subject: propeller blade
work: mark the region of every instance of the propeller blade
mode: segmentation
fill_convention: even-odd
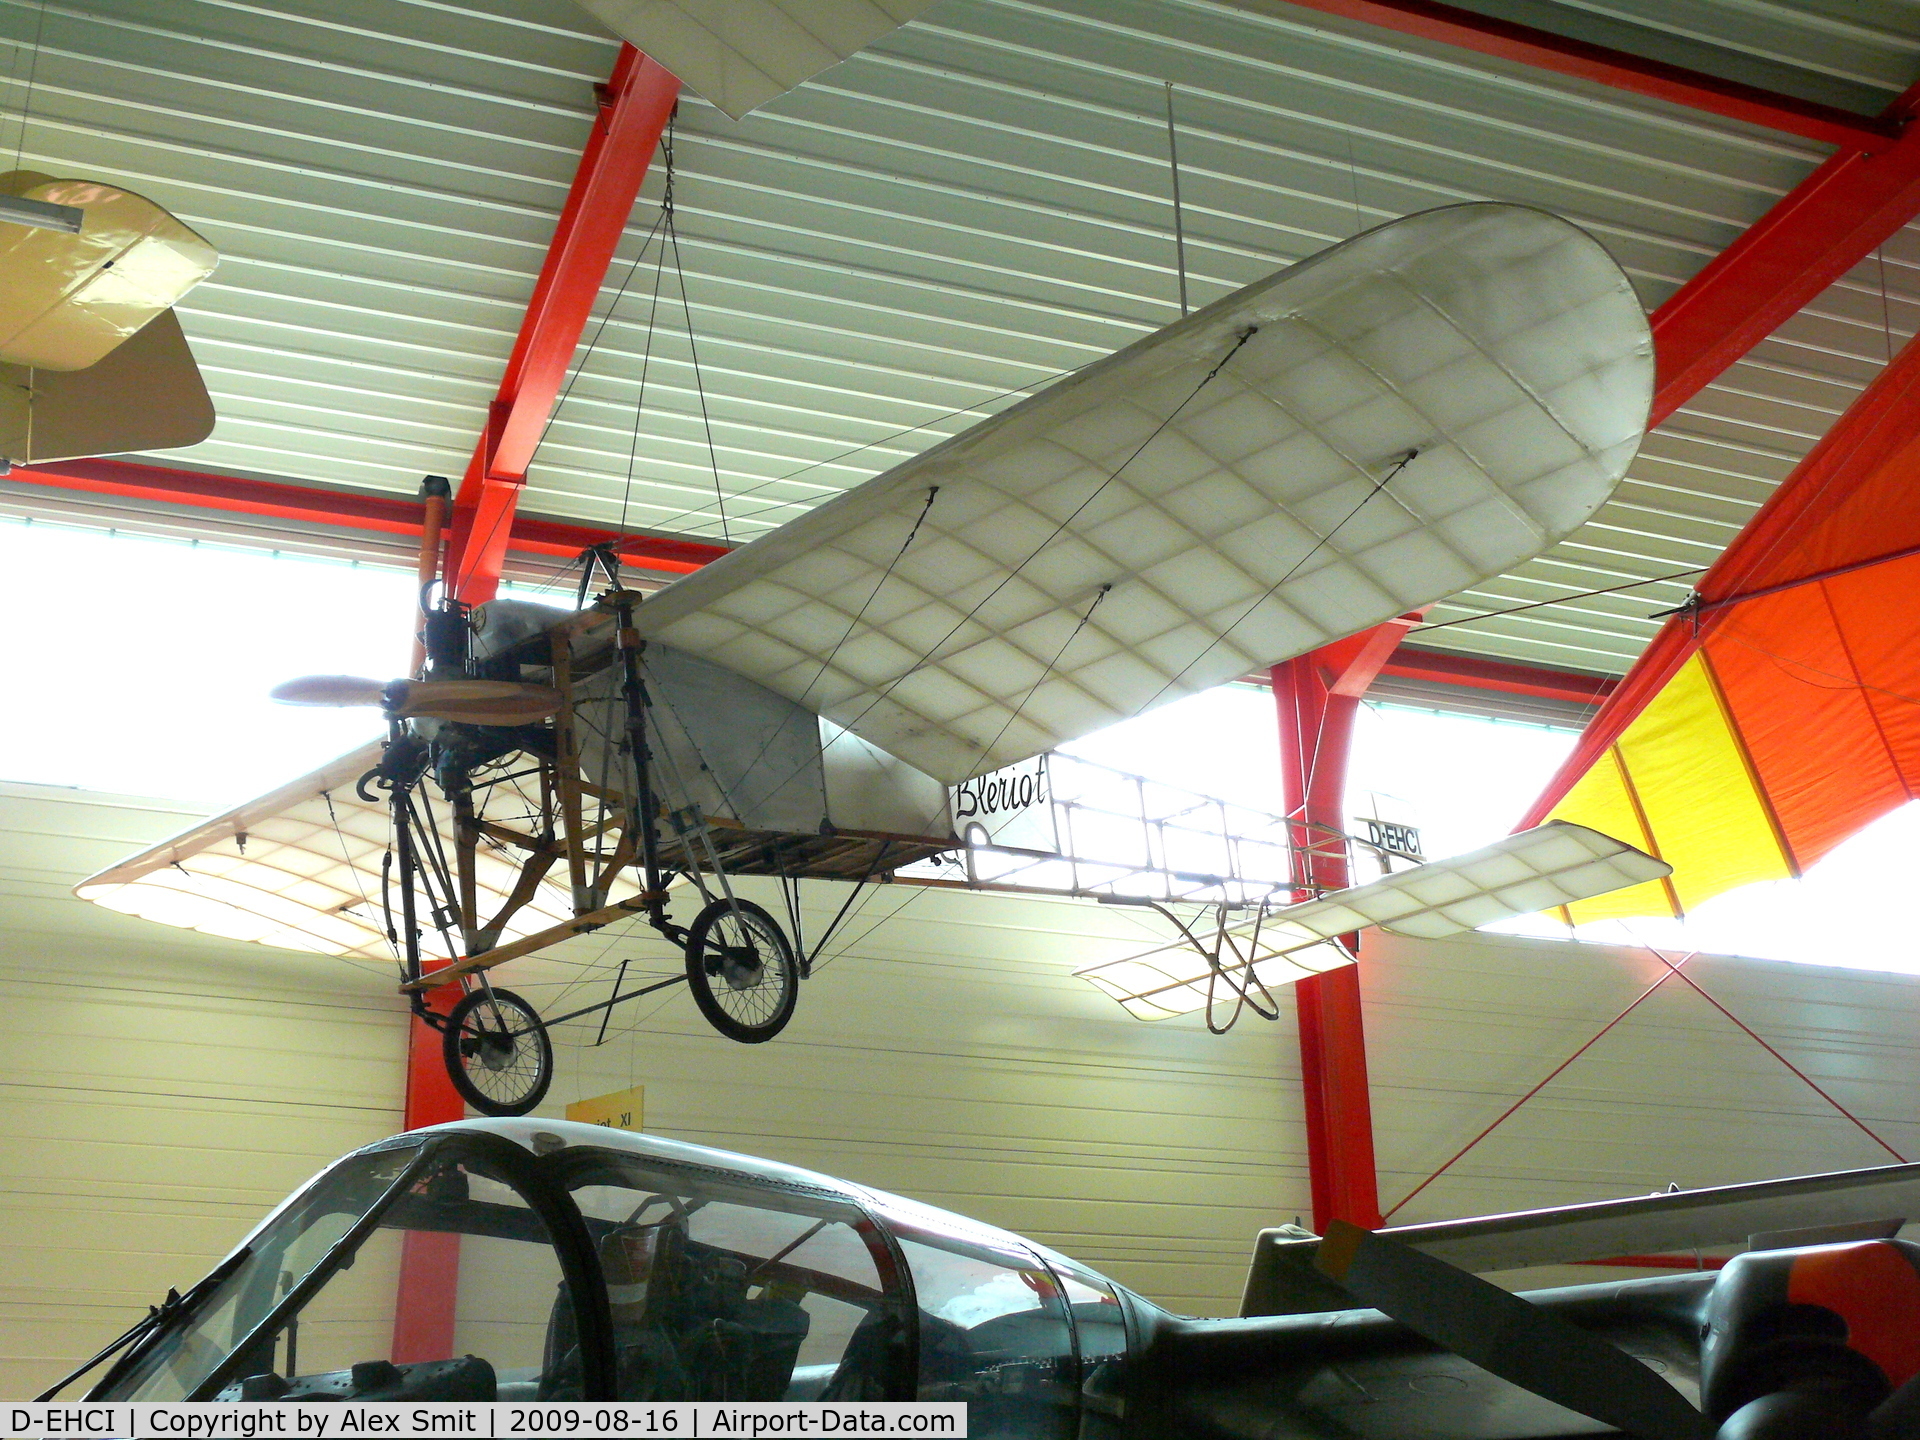
[[[272,699],[283,704],[330,707],[382,706],[387,682],[345,675],[313,675],[290,680],[274,687],[269,693]]]
[[[384,707],[391,718],[432,718],[481,725],[505,726],[539,722],[558,713],[564,701],[558,691],[546,686],[505,681],[469,679],[383,682],[354,676],[322,675],[297,678],[273,688],[270,698],[286,704],[344,707],[359,706]]]
[[[559,692],[549,687],[515,682],[464,679],[399,682],[389,688],[390,714],[398,718],[432,718],[479,725],[503,726],[533,723],[555,716],[564,702]]]
[[[1362,1302],[1495,1375],[1566,1408],[1645,1440],[1699,1440],[1707,1433],[1703,1418],[1678,1391],[1624,1351],[1480,1278],[1403,1244],[1343,1221],[1333,1221],[1319,1248],[1314,1265]]]

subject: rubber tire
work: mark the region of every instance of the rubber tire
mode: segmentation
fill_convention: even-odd
[[[716,1030],[737,1042],[749,1044],[762,1043],[775,1037],[791,1019],[798,999],[799,968],[790,943],[776,919],[763,908],[748,901],[730,901],[722,897],[703,908],[688,927],[684,948],[689,987],[703,1015]],[[715,977],[706,973],[704,962],[708,935],[720,919],[737,911],[764,921],[768,931],[777,941],[787,983],[775,1013],[759,1025],[746,1025],[724,1009],[713,990]]]
[[[442,1033],[443,1061],[454,1087],[467,1103],[485,1115],[504,1117],[524,1115],[538,1106],[550,1087],[554,1071],[553,1051],[547,1032],[534,1007],[513,992],[497,988],[489,991],[472,990],[452,1007]],[[481,1091],[469,1077],[459,1046],[467,1017],[490,1001],[531,1021],[533,1028],[525,1034],[535,1043],[537,1054],[536,1076],[530,1088],[518,1097],[505,1102]]]

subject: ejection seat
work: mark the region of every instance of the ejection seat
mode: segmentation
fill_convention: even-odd
[[[597,1249],[607,1287],[617,1366],[617,1393],[621,1399],[664,1401],[751,1401],[784,1399],[811,1319],[798,1303],[766,1293],[749,1299],[750,1272],[738,1257],[690,1239],[683,1219],[675,1217],[648,1225],[620,1227],[604,1235]]]

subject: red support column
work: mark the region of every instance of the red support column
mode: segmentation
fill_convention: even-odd
[[[395,1364],[448,1359],[454,1354],[461,1240],[458,1234],[410,1231],[403,1234],[390,1357]],[[410,1019],[403,1129],[409,1130],[464,1119],[465,1105],[444,1069],[440,1034],[417,1018]],[[445,986],[426,992],[426,1004],[443,1012],[457,996],[457,987]]]
[[[628,44],[622,48],[583,154],[487,424],[454,502],[445,575],[452,594],[471,603],[490,599],[496,591],[528,465],[555,407],[579,340],[679,92],[679,81]],[[394,1361],[448,1359],[455,1340],[459,1261],[458,1236],[411,1233],[404,1237],[392,1344]],[[466,1108],[444,1072],[440,1035],[415,1017],[410,1024],[406,1116],[407,1129],[460,1119]],[[452,986],[430,992],[440,1003],[452,1003]],[[693,569],[703,557],[688,556],[682,568]]]
[[[1326,844],[1324,828],[1345,832],[1345,792],[1352,731],[1361,696],[1419,616],[1410,615],[1272,668],[1271,675],[1279,722],[1285,804],[1297,826],[1295,841],[1307,854],[1306,878],[1314,889],[1340,888],[1349,883],[1344,846]],[[1347,966],[1295,983],[1314,1229],[1321,1232],[1335,1218],[1372,1228],[1381,1224],[1358,967]]]

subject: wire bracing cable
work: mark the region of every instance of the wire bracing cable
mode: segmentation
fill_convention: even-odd
[[[1165,432],[1259,330],[1251,325],[1239,333],[1234,342],[1185,397],[1165,415],[1116,468],[1111,471],[1022,558],[1009,569],[991,589],[960,616],[920,660],[886,683],[857,714],[844,721],[835,720],[843,732],[827,743],[837,744],[911,676],[939,662],[941,650],[1042,554]],[[780,782],[787,784],[805,767],[798,767]]]

